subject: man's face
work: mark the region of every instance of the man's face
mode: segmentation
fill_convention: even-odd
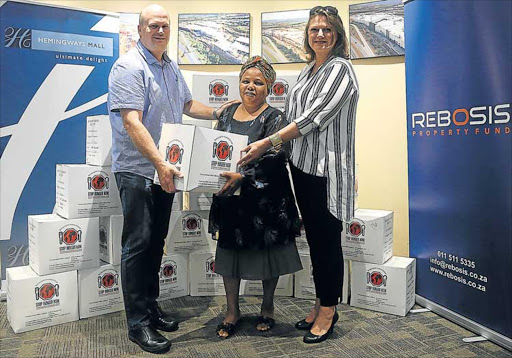
[[[143,24],[138,26],[140,40],[145,47],[157,58],[161,56],[165,51],[169,42],[170,34],[169,20],[168,15],[164,12],[155,11],[148,13]]]

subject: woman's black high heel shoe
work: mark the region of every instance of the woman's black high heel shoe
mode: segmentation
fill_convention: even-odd
[[[315,343],[319,343],[327,339],[330,334],[332,334],[334,327],[335,323],[338,321],[339,317],[337,311],[335,311],[330,328],[329,329],[326,334],[320,335],[316,335],[312,333],[309,331],[304,335],[303,342],[309,344]]]
[[[312,322],[308,322],[304,319],[300,320],[302,321],[298,321],[295,325],[295,328],[299,330],[310,330],[312,327],[314,323],[314,321]]]

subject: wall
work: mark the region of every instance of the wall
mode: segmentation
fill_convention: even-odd
[[[356,60],[353,63],[360,87],[360,97],[357,115],[356,146],[356,160],[359,165],[359,207],[393,210],[395,214],[394,225],[394,254],[398,256],[408,256],[409,250],[407,145],[406,130],[405,75],[405,57],[396,57]],[[226,0],[210,1],[173,0],[161,1],[92,1],[70,0],[66,1],[38,0],[44,3],[90,9],[118,12],[139,12],[146,5],[157,2],[167,8],[171,15],[171,23],[170,58],[177,59],[177,22],[179,13],[251,12],[251,54],[261,54],[261,12],[306,9],[319,5],[331,5],[336,6],[347,29],[349,5],[368,1],[364,0],[330,1],[230,1]],[[214,72],[238,71],[240,66],[198,65],[181,65],[182,70]],[[275,70],[300,70],[304,64],[275,65]]]

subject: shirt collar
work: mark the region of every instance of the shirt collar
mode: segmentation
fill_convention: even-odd
[[[310,63],[309,63],[301,73],[297,81],[298,82],[305,77],[308,78],[309,73],[316,62],[316,60],[314,60]],[[316,73],[320,73],[324,69],[326,64],[327,64],[337,56],[331,55],[330,55],[326,60],[319,68]]]
[[[139,39],[136,46],[139,52],[144,59],[148,64],[160,64],[160,63],[148,49],[142,44],[140,40]],[[162,58],[164,62],[170,63],[171,61],[166,52],[165,51],[162,57]]]

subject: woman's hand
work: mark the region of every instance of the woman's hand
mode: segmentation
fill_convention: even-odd
[[[246,154],[236,163],[241,166],[246,165],[259,158],[269,149],[272,145],[268,137],[263,139],[256,141],[250,144],[246,147],[241,150],[241,152],[246,152]]]
[[[217,194],[217,195],[222,196],[226,196],[233,195],[240,186],[242,182],[242,176],[240,173],[228,172],[224,172],[219,175],[227,179],[227,181],[223,187]]]

